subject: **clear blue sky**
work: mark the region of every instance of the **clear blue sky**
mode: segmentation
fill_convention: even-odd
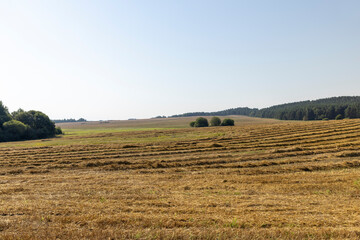
[[[195,111],[213,111],[242,106],[261,108],[281,103],[343,95],[360,95],[360,0],[304,0],[300,1],[278,0],[219,1],[181,0],[139,0],[113,1],[65,0],[23,1],[0,0],[0,100],[13,111],[21,107],[25,110],[33,109],[43,111],[53,119],[62,118],[86,118],[90,120],[110,119],[145,118]]]

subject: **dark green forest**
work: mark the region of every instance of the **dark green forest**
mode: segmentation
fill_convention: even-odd
[[[20,109],[10,114],[7,107],[0,101],[0,142],[9,141],[27,140],[44,138],[53,137],[58,134],[62,134],[62,130],[60,128],[56,128],[54,122],[50,120],[48,116],[42,112],[33,110],[29,111],[25,111]]]
[[[181,117],[200,116],[218,116],[237,115],[242,115],[249,116],[253,115],[258,111],[260,110],[256,109],[253,109],[246,107],[241,107],[237,108],[233,108],[225,110],[213,112],[194,112],[175,115],[169,117]]]
[[[273,118],[283,120],[327,120],[349,118],[360,118],[360,97],[343,96],[341,97],[335,97],[316,100],[312,100],[283,104],[261,109],[242,107],[214,112],[198,112],[188,113],[171,116],[172,117],[199,116],[214,116],[237,115],[241,115],[264,118]]]

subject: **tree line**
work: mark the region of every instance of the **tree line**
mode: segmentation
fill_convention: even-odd
[[[346,96],[342,97],[338,97],[328,98],[310,101],[305,101],[283,104],[261,109],[253,108],[242,108],[244,107],[230,109],[216,112],[200,112],[188,113],[171,116],[172,117],[199,116],[206,116],[215,115],[219,116],[232,115],[241,115],[264,118],[273,118],[283,120],[320,120],[350,118],[360,118],[360,97],[349,97]]]
[[[169,116],[172,117],[181,117],[200,116],[218,116],[237,115],[242,115],[249,116],[259,110],[256,108],[240,107],[238,108],[233,108],[225,110],[213,112],[193,112],[175,115]]]
[[[51,120],[55,123],[62,123],[77,122],[87,122],[87,120],[83,118],[79,118],[78,120],[71,118],[69,119],[59,119]]]
[[[9,141],[27,140],[44,138],[53,137],[58,134],[62,134],[61,128],[55,127],[55,123],[49,119],[47,115],[39,111],[32,110],[28,111],[25,111],[21,109],[15,111],[10,114],[7,107],[0,101],[0,142]]]

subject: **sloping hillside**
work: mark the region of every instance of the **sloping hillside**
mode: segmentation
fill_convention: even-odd
[[[198,112],[181,114],[172,116],[172,117],[189,116],[209,116],[238,115],[254,116],[264,118],[274,118],[282,120],[316,120],[331,119],[354,118],[360,118],[360,97],[350,97],[345,96],[343,97],[335,97],[309,101],[305,101],[283,104],[261,109],[257,109],[243,108],[243,107],[214,112]]]

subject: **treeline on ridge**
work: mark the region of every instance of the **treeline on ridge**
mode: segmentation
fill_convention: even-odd
[[[181,114],[170,116],[171,117],[181,117],[200,116],[218,116],[237,115],[242,115],[249,116],[253,115],[258,111],[260,111],[256,108],[252,108],[244,107],[241,107],[237,108],[233,108],[225,110],[213,112],[193,112]]]
[[[55,123],[49,119],[47,115],[39,111],[32,110],[30,111],[25,111],[20,109],[10,114],[7,107],[6,108],[0,100],[0,142],[37,139],[52,137],[58,134],[62,134],[61,128],[55,127]]]
[[[79,122],[87,122],[87,120],[83,118],[79,118],[78,120],[71,118],[69,119],[59,119],[51,120],[55,123],[64,123]]]
[[[200,112],[188,113],[171,116],[172,117],[201,116],[214,116],[237,115],[241,115],[264,118],[273,118],[283,120],[322,120],[331,119],[354,118],[360,118],[360,97],[352,97],[345,96],[341,97],[334,97],[310,101],[305,101],[283,104],[261,109],[252,108],[236,108],[215,112]]]

